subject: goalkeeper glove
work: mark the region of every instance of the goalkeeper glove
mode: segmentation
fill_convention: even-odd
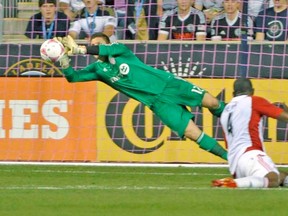
[[[78,46],[78,45],[70,35],[69,35],[65,37],[64,37],[62,41],[61,41],[64,46],[69,49],[67,53],[69,55],[82,54],[86,54],[87,50],[86,52],[86,47],[84,46]]]
[[[65,69],[69,67],[70,65],[70,59],[67,54],[65,54],[58,60],[62,69]]]
[[[64,38],[62,37],[54,37],[53,40],[55,40],[59,42],[64,46],[65,52],[66,53],[68,53],[69,49],[69,48],[64,45],[63,42]]]
[[[69,48],[64,46],[63,42],[64,38],[62,37],[54,37],[53,40],[56,40],[63,44],[63,45],[65,49],[65,54],[61,57],[58,59],[58,63],[59,62],[61,67],[63,68],[61,69],[65,69],[69,67],[70,66],[69,62],[70,64],[70,60],[67,54],[69,50]]]

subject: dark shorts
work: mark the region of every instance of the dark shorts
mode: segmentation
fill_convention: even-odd
[[[184,136],[185,130],[188,124],[189,120],[194,118],[194,115],[186,107],[202,107],[202,103],[203,97],[206,92],[207,91],[187,81],[177,77],[169,81],[162,94],[161,93],[151,107],[151,109],[162,121],[166,125],[172,130],[178,133],[179,136],[182,137]]]

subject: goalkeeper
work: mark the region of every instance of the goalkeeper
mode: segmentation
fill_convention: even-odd
[[[203,149],[226,160],[227,160],[227,151],[214,139],[210,137],[200,130],[198,126],[193,122],[194,116],[185,106],[196,107],[207,107],[213,115],[220,117],[225,105],[225,104],[214,97],[205,90],[183,79],[165,71],[153,68],[140,61],[130,49],[123,44],[117,43],[110,44],[109,38],[105,35],[101,33],[97,33],[91,36],[91,46],[78,46],[73,39],[69,36],[62,38],[57,38],[65,47],[69,51],[59,61],[66,78],[69,82],[81,82],[97,80],[101,81],[118,91],[148,106],[162,121],[166,125],[181,137],[186,137],[194,141]],[[88,54],[95,55],[97,61],[80,70],[74,70],[70,65],[70,60],[68,56],[76,54]]]

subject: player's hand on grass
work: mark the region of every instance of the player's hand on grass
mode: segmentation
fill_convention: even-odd
[[[86,47],[84,46],[78,46],[78,45],[70,35],[69,35],[65,37],[64,37],[62,41],[63,46],[69,49],[67,53],[69,55],[82,54],[86,54]]]

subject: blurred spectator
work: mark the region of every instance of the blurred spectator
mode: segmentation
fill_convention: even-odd
[[[157,14],[157,0],[128,0],[127,19],[127,26],[128,30],[126,32],[125,39],[149,40],[156,40],[157,38],[158,28],[159,22],[159,18]]]
[[[224,12],[219,15],[212,20],[211,25],[211,40],[239,40],[241,37],[241,32],[242,24],[241,20],[242,14],[239,10],[241,5],[241,0],[224,0],[223,3],[224,8]],[[252,37],[253,35],[253,23],[252,19],[248,15],[248,36]]]
[[[203,12],[192,7],[193,0],[177,0],[177,7],[170,11],[165,12],[161,19],[159,27],[159,31],[158,40],[176,39],[181,40],[195,40],[193,39],[202,40],[206,40],[206,29],[205,16]]]
[[[210,24],[213,18],[220,14],[223,10],[223,0],[195,0],[194,8],[195,6],[195,8],[204,12],[206,19],[206,23],[209,24]]]
[[[67,16],[63,13],[59,12],[57,12],[57,6],[56,8],[57,3],[56,0],[39,0],[39,4],[40,12],[32,16],[29,21],[26,30],[25,35],[29,38],[34,39],[38,38],[39,39],[49,39],[57,36],[58,37],[63,37],[67,35],[69,27],[69,20]]]
[[[59,0],[59,10],[65,13],[72,22],[77,16],[79,16],[81,11],[85,6],[84,2],[81,0]],[[98,0],[98,4],[100,5],[105,4],[105,0]]]
[[[113,6],[116,12],[117,20],[117,39],[120,40],[124,39],[124,31],[126,24],[126,20],[127,12],[126,14],[127,8],[126,0],[115,0]]]
[[[258,41],[268,40],[269,41],[284,41],[288,40],[287,34],[288,32],[288,17],[287,0],[274,0],[274,7],[269,8],[262,11],[258,15],[255,20],[255,26],[254,30],[256,33],[256,38],[254,38]]]
[[[263,10],[274,6],[273,0],[248,0],[248,14],[254,18],[258,16],[259,12]]]
[[[157,13],[159,17],[163,16],[163,13],[167,11],[167,10],[171,10],[175,8],[176,6],[177,8],[177,0],[158,0],[157,2],[158,6],[157,9]]]
[[[81,11],[79,18],[74,21],[71,26],[69,30],[69,34],[72,38],[77,39],[89,39],[91,35],[97,32],[101,32],[107,35],[113,42],[115,39],[115,34],[114,36],[115,29],[117,25],[117,21],[116,17],[112,16],[111,15],[104,7],[99,7],[99,0],[83,0],[85,6]]]
[[[82,0],[59,0],[59,10],[67,15],[70,20],[73,21],[78,14],[79,16],[79,12],[85,7],[85,5]]]
[[[59,10],[67,15],[71,21],[75,20],[76,17],[79,16],[81,11],[85,6],[84,2],[81,0],[59,0]],[[98,0],[98,4],[100,5],[105,4],[105,0]]]
[[[3,24],[4,20],[3,22],[4,15],[4,11],[2,3],[2,0],[0,0],[0,44],[2,42],[3,32]]]

